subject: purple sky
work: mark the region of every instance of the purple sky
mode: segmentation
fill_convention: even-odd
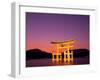
[[[62,41],[73,40],[77,40],[74,45],[74,48],[78,49],[79,48],[84,48],[89,49],[89,15],[80,15],[59,14],[43,13],[35,13],[27,12],[26,15],[26,50],[37,48],[42,49],[40,50],[50,51],[51,45],[50,41]]]

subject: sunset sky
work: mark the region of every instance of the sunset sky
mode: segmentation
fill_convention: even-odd
[[[50,52],[51,50],[51,46],[53,45],[49,42],[54,41],[63,41],[72,40],[76,40],[75,44],[74,45],[74,49],[84,48],[89,49],[89,15],[80,15],[59,14],[43,13],[36,13],[26,12],[26,50],[38,48],[42,50]]]

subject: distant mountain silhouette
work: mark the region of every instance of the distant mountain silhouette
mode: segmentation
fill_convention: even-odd
[[[39,49],[33,49],[26,51],[26,59],[36,59],[47,58],[51,58],[52,56],[50,53],[43,51]]]
[[[89,58],[89,50],[87,49],[77,49],[73,50],[73,56],[78,58],[79,57],[84,57],[88,56]]]
[[[30,49],[32,50],[27,50],[26,53],[26,60],[33,59],[41,59],[52,58],[52,54],[41,50],[39,49]],[[89,57],[89,50],[87,49],[77,49],[73,50],[73,57],[76,58],[85,57]],[[63,59],[64,55],[62,52],[62,57]]]

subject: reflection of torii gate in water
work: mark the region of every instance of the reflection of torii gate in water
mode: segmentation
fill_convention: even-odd
[[[60,49],[67,49],[63,51],[64,53],[64,62],[69,62],[73,61],[73,51],[70,51],[70,49],[74,46],[72,44],[76,41],[72,40],[69,40],[71,41],[58,42],[51,42],[51,45],[52,43],[55,47],[56,45],[56,55],[53,51],[52,54],[52,61],[58,61],[56,62],[61,61],[62,61],[62,52],[61,54]]]

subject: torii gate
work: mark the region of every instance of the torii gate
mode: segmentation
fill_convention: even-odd
[[[55,47],[56,45],[56,54],[52,52],[52,61],[58,61],[56,62],[61,61],[62,61],[62,55],[61,54],[63,53],[60,53],[60,49],[66,49],[68,50],[64,50],[64,62],[69,62],[73,61],[73,51],[70,51],[70,49],[74,46],[72,44],[76,41],[74,40],[70,40],[70,41],[56,42],[51,42],[51,45],[52,43]]]

